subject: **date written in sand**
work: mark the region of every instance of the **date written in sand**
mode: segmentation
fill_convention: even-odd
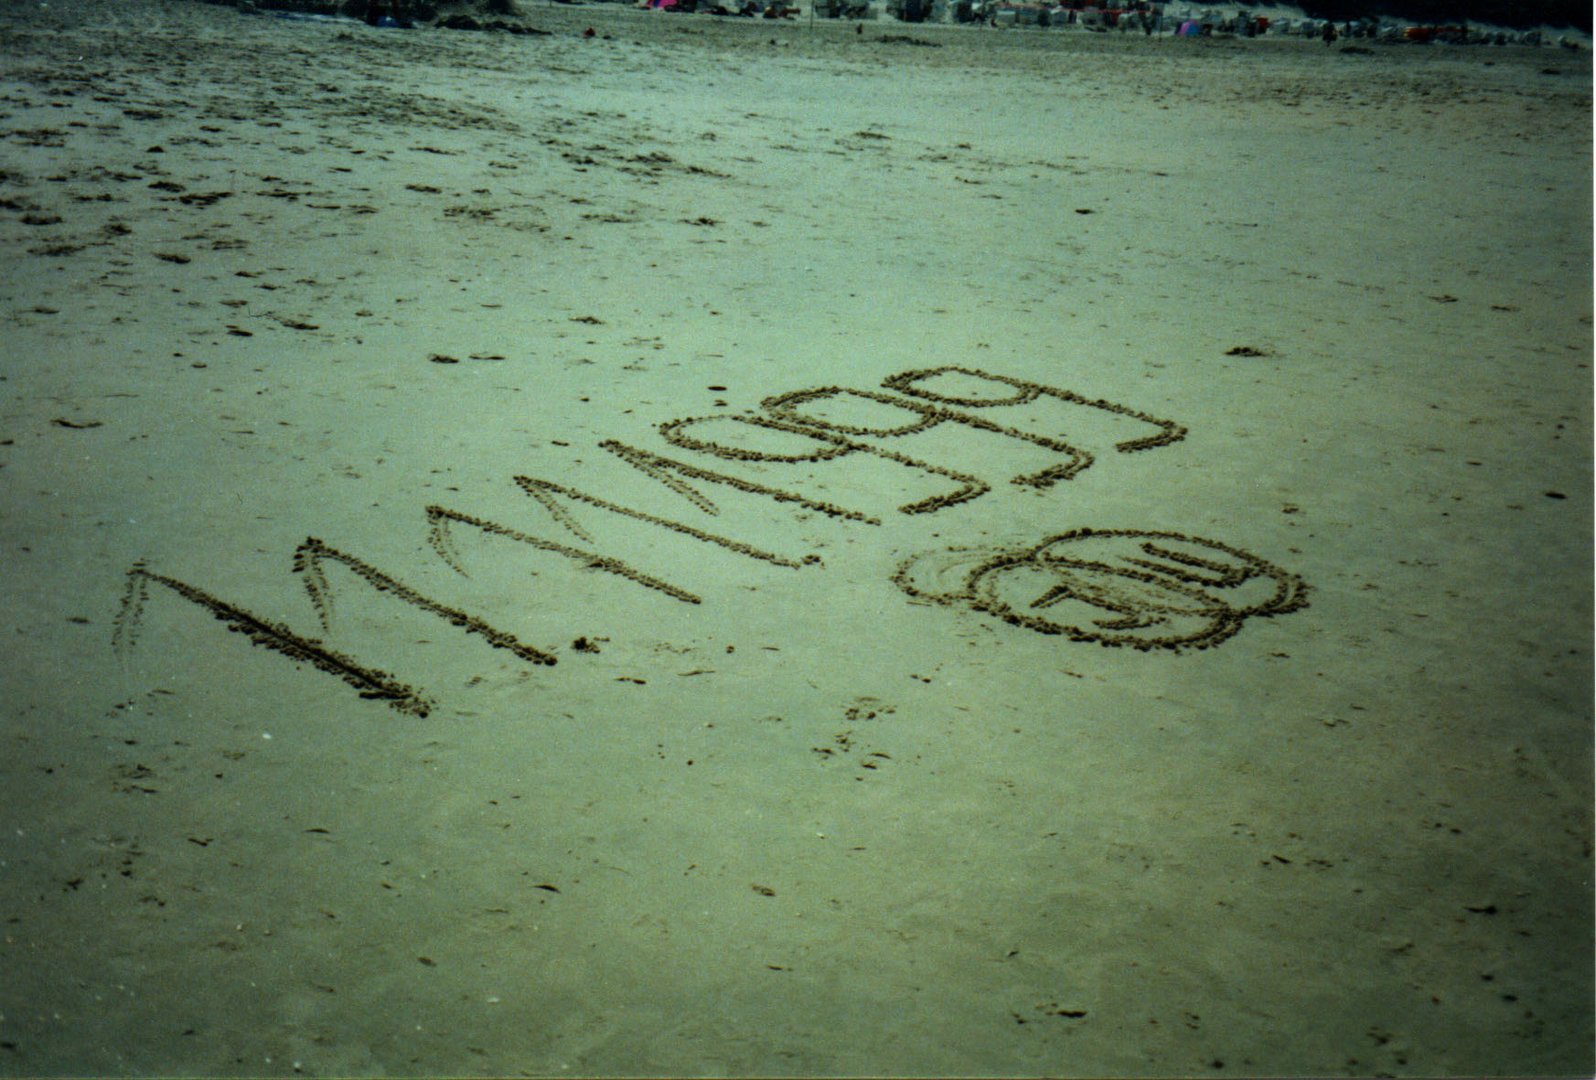
[[[721,513],[709,490],[722,488],[769,501],[795,523],[814,513],[857,526],[880,526],[883,512],[922,517],[981,498],[992,490],[993,479],[896,449],[917,436],[933,435],[945,455],[965,435],[996,437],[1048,462],[1005,478],[1022,489],[1043,490],[1071,480],[1095,463],[1098,450],[1132,454],[1178,443],[1187,430],[1175,421],[1071,390],[969,367],[951,365],[898,372],[871,388],[811,387],[765,397],[758,413],[678,417],[656,426],[662,449],[605,438],[598,447],[692,505],[702,521]],[[1214,645],[1234,634],[1247,616],[1281,613],[1303,606],[1306,587],[1299,579],[1237,548],[1180,534],[1080,529],[1017,551],[935,553],[931,567],[916,559],[901,566],[893,581],[915,601],[969,605],[1018,627],[1112,647],[1173,649]],[[554,478],[516,475],[514,482],[557,528],[556,538],[438,505],[424,507],[429,547],[453,571],[467,573],[456,542],[463,528],[565,558],[572,570],[599,571],[686,605],[704,602],[693,588],[640,569],[620,553],[603,548],[575,514],[600,512],[638,527],[637,549],[650,551],[648,529],[661,529],[776,570],[805,572],[824,567],[818,554],[785,554],[693,523],[630,507]],[[134,648],[153,584],[204,609],[251,642],[340,679],[364,697],[422,717],[435,705],[425,691],[322,642],[139,562],[132,567],[111,643],[120,653]],[[384,569],[312,537],[296,548],[292,565],[325,634],[332,633],[333,583],[349,581],[436,617],[529,664],[554,665],[555,651],[530,645],[473,614],[426,596]],[[882,491],[882,506],[846,506],[764,480],[771,467],[790,466],[823,489],[825,474],[850,462],[876,462],[872,476],[902,476],[902,481],[849,486]],[[1085,438],[1039,429],[1052,424],[1047,408],[1069,410],[1073,429],[1097,434]],[[1234,599],[1254,580],[1271,583],[1263,598]],[[904,487],[932,491],[897,502]],[[756,465],[760,480],[736,469]]]

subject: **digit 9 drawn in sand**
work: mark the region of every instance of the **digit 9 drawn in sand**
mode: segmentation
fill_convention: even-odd
[[[1029,404],[1045,396],[1122,417],[1129,417],[1160,428],[1159,433],[1115,444],[1119,453],[1149,449],[1182,440],[1187,432],[1183,426],[1103,399],[1089,399],[1067,390],[951,364],[941,367],[906,371],[883,380],[882,386],[905,396],[896,398],[879,392],[837,387],[826,387],[789,392],[764,399],[761,406],[780,421],[839,434],[888,438],[920,433],[943,423],[953,423],[1027,442],[1067,456],[1066,461],[1031,474],[1012,477],[1010,483],[1045,489],[1060,480],[1070,480],[1095,461],[1093,454],[1060,438],[1029,432],[946,407],[969,409],[1003,408]],[[802,406],[847,395],[909,412],[910,422],[893,427],[851,425],[815,418],[801,411]],[[924,383],[947,375],[962,376],[979,384],[995,384],[1005,390],[995,397],[951,396],[927,388]],[[944,506],[985,492],[984,484],[981,491],[944,501]],[[920,508],[905,508],[904,512],[918,512]]]
[[[893,581],[912,597],[948,606],[964,604],[1020,627],[1111,647],[1128,646],[1142,651],[1210,648],[1235,635],[1248,617],[1265,617],[1305,608],[1308,588],[1301,578],[1248,552],[1214,541],[1172,532],[1079,528],[1044,539],[1033,547],[1001,551],[942,550],[917,555],[900,564]]]

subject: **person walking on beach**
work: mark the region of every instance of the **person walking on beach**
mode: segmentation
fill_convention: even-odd
[[[1327,20],[1323,26],[1321,35],[1324,42],[1327,47],[1333,44],[1337,38],[1337,32],[1333,22]]]

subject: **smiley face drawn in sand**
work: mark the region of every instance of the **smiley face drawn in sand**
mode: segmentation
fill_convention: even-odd
[[[947,606],[964,604],[1018,626],[1075,640],[1148,651],[1210,648],[1234,635],[1248,617],[1265,617],[1305,608],[1308,585],[1298,576],[1227,544],[1174,532],[1080,528],[1049,537],[1033,547],[1003,550],[946,550],[924,553],[902,562],[894,576],[895,583],[912,597]]]

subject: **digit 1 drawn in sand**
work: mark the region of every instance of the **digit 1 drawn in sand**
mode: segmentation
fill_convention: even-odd
[[[618,504],[580,490],[537,477],[517,476],[513,480],[563,527],[589,544],[594,540],[559,500],[563,499],[655,525],[754,559],[793,569],[821,562],[813,553],[797,560],[677,521]],[[702,599],[692,592],[645,573],[619,559],[555,542],[491,521],[436,506],[428,506],[429,544],[456,572],[466,573],[453,544],[450,522],[458,522],[575,560],[586,566],[620,576],[684,602],[699,604]],[[826,504],[816,503],[789,492],[677,462],[612,440],[599,445],[711,515],[719,513],[718,507],[698,490],[670,473],[669,469],[697,479],[728,485],[739,490],[805,506],[825,513],[864,520],[862,515]]]
[[[720,513],[718,507],[697,489],[674,476],[671,472],[712,483],[728,486],[746,493],[769,497],[780,503],[791,503],[832,517],[880,526],[880,519],[826,502],[809,499],[796,493],[763,485],[741,478],[689,465],[613,440],[606,440],[599,445],[651,478],[683,496],[704,512],[713,515]],[[812,555],[803,562],[817,561]]]
[[[963,408],[990,408],[1025,404],[1045,395],[1066,402],[1136,419],[1160,428],[1159,434],[1119,442],[1115,447],[1119,452],[1134,452],[1174,443],[1186,437],[1187,428],[1172,421],[1159,418],[1104,399],[1090,399],[1070,391],[1012,377],[954,365],[901,372],[882,381],[882,386],[908,396],[943,405],[951,405]],[[1014,393],[998,398],[958,397],[935,393],[918,385],[926,380],[951,373],[998,384],[1012,389]],[[1015,483],[1033,483],[1032,479],[1016,477]]]
[[[162,584],[183,598],[211,612],[219,620],[227,624],[230,631],[244,633],[252,643],[276,651],[296,661],[306,662],[356,688],[362,698],[383,700],[396,710],[425,718],[434,704],[414,688],[377,669],[369,667],[327,647],[318,640],[297,635],[281,624],[268,621],[182,581],[151,571],[140,561],[127,571],[128,587],[113,626],[112,648],[123,656],[136,644],[150,581]]]
[[[817,556],[807,556],[802,560],[796,560],[758,548],[738,540],[706,532],[689,525],[619,505],[581,491],[536,478],[517,476],[514,481],[529,495],[538,501],[558,520],[579,537],[591,541],[591,537],[577,525],[567,512],[553,500],[556,495],[585,503],[607,511],[647,522],[726,549],[745,556],[789,568],[799,568],[819,561]]]
[[[684,418],[665,422],[659,426],[659,433],[673,445],[729,460],[781,463],[816,463],[833,460],[854,453],[864,453],[953,480],[961,486],[956,490],[897,507],[904,514],[928,513],[976,498],[990,490],[990,486],[978,478],[853,440],[822,430],[758,416],[708,416]],[[735,423],[793,434],[822,444],[819,448],[803,454],[779,454],[728,446],[682,434],[688,426],[712,422]]]
[[[329,629],[332,610],[332,596],[323,563],[330,561],[342,563],[379,592],[390,593],[399,600],[445,619],[454,625],[481,636],[495,647],[505,649],[530,662],[548,665],[557,664],[556,656],[519,641],[513,635],[495,628],[473,615],[441,604],[422,595],[354,556],[334,548],[311,536],[296,548],[293,559],[293,571],[300,575],[324,629]]]
[[[912,597],[950,606],[962,603],[1020,627],[1113,647],[1129,646],[1138,650],[1208,648],[1234,636],[1248,617],[1266,617],[1306,608],[1308,587],[1302,579],[1250,553],[1219,542],[1173,532],[1082,528],[1049,537],[1033,547],[997,551],[957,549],[929,552],[903,561],[892,580]]]
[[[1012,483],[1044,488],[1060,480],[1068,480],[1092,464],[1094,455],[1063,441],[1022,431],[981,418],[934,405],[873,391],[832,386],[790,392],[765,398],[760,405],[775,418],[800,426],[849,435],[883,438],[914,434],[928,430],[944,422],[953,422],[1032,443],[1068,456],[1068,461],[1030,474],[1011,478]],[[918,419],[899,427],[887,428],[856,426],[812,417],[799,412],[800,406],[841,395],[849,395],[906,410],[917,415]]]
[[[450,523],[457,522],[543,550],[563,555],[591,568],[620,576],[684,602],[696,604],[701,602],[700,597],[686,590],[641,572],[618,559],[579,549],[530,535],[497,523],[430,504],[426,509],[429,526],[428,542],[444,561],[464,576],[466,572],[454,547]],[[529,478],[516,477],[531,494],[536,489],[526,486],[546,483]],[[563,520],[566,515],[545,502],[557,520]]]

